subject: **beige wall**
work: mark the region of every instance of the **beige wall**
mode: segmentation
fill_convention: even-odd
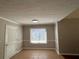
[[[28,48],[55,48],[55,39],[54,28],[54,24],[51,24],[47,25],[26,25],[28,26],[24,25],[23,28],[23,36],[24,42],[23,46],[25,49]],[[47,30],[47,40],[48,40],[47,44],[31,44],[30,41],[30,29],[33,28],[46,28]]]
[[[17,30],[20,36],[18,36],[18,41],[15,43],[14,44],[11,44],[14,48],[14,46],[13,45],[17,44],[16,45],[16,48],[18,52],[22,47],[22,43],[20,43],[20,39],[22,42],[22,38],[20,37],[22,37],[21,33],[22,35],[21,31],[22,33],[21,28],[19,25],[20,24],[11,23],[13,22],[6,21],[2,19],[0,19],[0,59],[3,59],[5,54],[5,48],[3,47],[5,47],[4,43],[5,45],[5,41],[6,37],[5,39],[6,34],[5,36],[6,32],[6,25],[10,25],[16,27],[14,26],[18,27],[18,30]],[[14,51],[14,53],[15,53],[15,52]]]
[[[5,35],[5,25],[1,19],[0,20],[0,59],[3,59],[4,57],[4,41],[5,37],[4,39]]]
[[[59,42],[59,52],[62,54],[79,54],[79,19],[65,19],[59,22],[58,23],[58,28]]]

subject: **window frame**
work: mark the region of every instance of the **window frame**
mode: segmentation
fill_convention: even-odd
[[[47,29],[45,28],[31,28],[30,31],[30,43],[35,44],[47,44]],[[32,40],[32,36],[31,32],[32,34],[32,29],[44,29],[45,31],[45,40],[43,41],[35,41],[37,42],[33,41]]]

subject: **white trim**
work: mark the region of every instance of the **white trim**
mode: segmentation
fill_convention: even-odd
[[[59,50],[56,49],[57,54],[60,55]]]
[[[21,49],[17,51],[9,58],[11,58],[23,50],[24,49]]]
[[[74,11],[78,9],[76,8],[75,8],[72,10],[61,18],[61,19],[56,22],[58,22],[62,21],[64,18],[67,19],[67,16],[74,12]]]
[[[42,43],[43,44],[47,44],[47,29],[45,28],[31,28],[30,31],[30,43],[34,44],[38,44]],[[43,39],[45,39],[40,41],[38,40],[31,40],[33,39],[33,35],[32,34],[33,30],[40,30],[44,31],[44,36]],[[39,33],[39,32],[38,31],[38,33]]]
[[[61,53],[58,55],[68,55],[79,56],[79,54],[69,53]]]
[[[32,49],[43,50],[57,50],[54,48],[22,48],[25,49]]]
[[[23,50],[24,49],[21,49],[19,50],[15,53],[15,55]]]
[[[31,41],[29,40],[23,40],[24,42],[27,41]],[[49,41],[56,41],[54,40],[46,40]]]
[[[16,24],[20,24],[16,22],[3,17],[0,17],[0,19],[11,22]]]
[[[56,39],[55,38],[56,50],[57,54],[59,55],[59,45],[58,34],[58,23],[56,21],[56,23],[55,26],[56,24],[55,31],[55,37]]]

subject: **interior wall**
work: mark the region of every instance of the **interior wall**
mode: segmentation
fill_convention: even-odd
[[[18,24],[13,23],[8,21],[6,21],[2,19],[0,19],[0,59],[3,59],[5,56],[5,47],[6,43],[5,45],[6,33],[6,25],[8,25],[13,26],[18,28],[16,32],[19,34],[16,42],[16,38],[14,43],[14,41],[12,41],[10,45],[12,45],[10,46],[16,49],[17,50],[13,53],[16,53],[22,49],[22,29],[20,25]],[[15,47],[13,46],[16,45]],[[10,40],[11,40],[11,39],[10,38]],[[8,45],[9,45],[9,44],[8,43]],[[12,56],[13,56],[13,55],[12,54]]]
[[[5,37],[5,24],[3,24],[3,22],[0,18],[0,59],[3,59],[4,57],[4,43],[5,39],[4,41]]]
[[[79,19],[63,19],[62,21],[58,22],[58,28],[59,42],[59,50],[60,54],[65,54],[74,55],[78,55],[79,53]]]
[[[36,48],[55,48],[55,35],[54,26],[56,25],[52,24],[47,24],[49,25],[24,25],[23,28],[23,45],[24,49],[33,48],[31,49]],[[47,30],[47,44],[34,44],[30,43],[30,29],[32,29],[33,28],[46,28]]]

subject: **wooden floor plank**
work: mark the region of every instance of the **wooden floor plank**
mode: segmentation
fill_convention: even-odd
[[[54,50],[24,50],[22,51],[16,55],[11,58],[12,59],[73,59],[71,57],[65,56],[65,57],[57,54]]]

